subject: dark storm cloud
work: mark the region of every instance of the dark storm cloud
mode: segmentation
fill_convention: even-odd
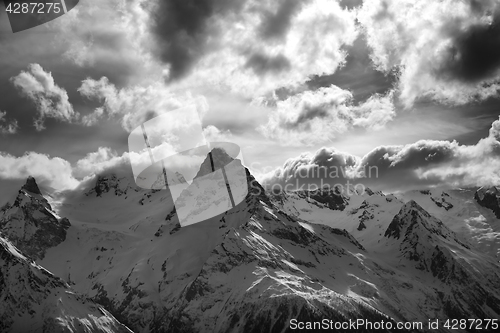
[[[330,113],[325,107],[321,106],[317,106],[311,107],[306,105],[299,115],[294,121],[290,121],[283,124],[284,128],[289,129],[295,129],[299,127],[304,124],[309,127],[310,126],[309,121],[317,118],[322,119],[329,117]]]
[[[364,31],[371,49],[371,57],[377,69],[387,72],[396,70],[398,74],[397,83],[400,101],[405,108],[411,108],[416,102],[431,100],[450,105],[463,105],[498,96],[500,77],[500,2],[496,0],[470,0],[448,1],[421,0],[416,2],[412,0],[389,1],[385,0],[365,1],[358,12],[357,18]]]
[[[321,148],[312,155],[307,154],[303,154],[295,158],[288,159],[280,169],[276,170],[271,180],[265,180],[264,183],[267,187],[276,184],[283,186],[287,184],[291,184],[295,186],[299,186],[313,184],[319,184],[322,178],[337,183],[347,179],[347,171],[352,169],[356,165],[357,159],[356,157],[347,153],[341,152],[333,148]]]
[[[405,146],[384,146],[378,147],[363,157],[359,168],[362,170],[367,170],[374,167],[377,171],[377,179],[368,179],[368,183],[384,182],[388,186],[400,186],[403,182],[407,185],[414,184],[427,184],[425,179],[421,180],[415,172],[418,169],[427,169],[434,166],[443,165],[453,161],[457,150],[457,145],[447,141],[431,141],[423,140],[416,143]]]
[[[263,183],[270,188],[275,184],[282,187],[289,183],[298,187],[311,185],[320,186],[326,184],[330,185],[343,184],[361,184],[377,190],[393,191],[403,189],[415,188],[432,185],[437,186],[449,185],[458,186],[471,186],[493,184],[500,182],[500,118],[491,125],[488,137],[482,139],[475,145],[460,145],[454,141],[445,141],[423,140],[403,146],[379,146],[360,159],[352,155],[338,151],[333,148],[322,148],[312,155],[304,154],[286,161],[282,168],[278,169],[271,175],[264,179]]]
[[[381,148],[386,151],[385,157],[391,161],[390,166],[396,168],[408,168],[412,169],[429,166],[429,165],[443,163],[451,160],[454,156],[456,146],[448,141],[429,141],[423,140],[408,146],[407,146],[396,154],[395,154],[392,148]],[[371,159],[371,153],[366,158],[367,165],[375,165]],[[391,157],[391,149],[393,154]]]
[[[333,74],[318,76],[313,76],[306,84],[309,89],[316,89],[329,86],[333,84],[344,89],[351,91],[353,95],[353,102],[358,103],[367,99],[374,94],[384,94],[392,89],[397,80],[395,72],[386,73],[376,70],[370,57],[370,50],[368,46],[364,35],[359,35],[352,45],[345,48],[347,55],[344,66],[336,70]]]
[[[252,68],[257,74],[278,73],[284,70],[290,69],[291,65],[288,59],[284,55],[271,56],[263,55],[265,54],[256,53],[251,56],[246,63],[246,67]]]
[[[224,14],[230,11],[240,8],[244,0],[238,0],[234,1],[226,0],[159,0],[152,10],[151,15],[153,20],[152,31],[159,45],[159,56],[162,61],[171,65],[170,72],[170,79],[177,79],[188,73],[192,65],[201,57],[208,47],[208,37],[217,33],[214,27],[210,23],[210,19],[216,16],[221,16],[217,19],[224,19]]]
[[[292,19],[294,14],[300,9],[300,6],[305,2],[302,0],[282,0],[276,12],[274,13],[269,12],[264,14],[264,16],[261,27],[261,36],[266,39],[277,38],[281,38],[285,36],[291,24]]]
[[[314,164],[327,167],[332,166],[353,166],[356,164],[357,160],[355,156],[335,150],[325,148],[321,148],[323,149],[318,150],[311,161]]]
[[[500,68],[500,13],[497,13],[491,23],[471,25],[466,31],[455,36],[453,42],[453,46],[449,51],[449,61],[444,64],[441,73],[455,79],[458,79],[467,82],[475,82],[490,78],[495,76]]]

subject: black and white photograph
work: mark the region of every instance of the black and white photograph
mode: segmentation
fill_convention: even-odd
[[[500,0],[4,0],[0,7],[0,333],[265,333],[298,332],[500,332]]]

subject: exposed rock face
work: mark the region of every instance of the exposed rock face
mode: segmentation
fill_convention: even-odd
[[[199,171],[195,177],[195,179],[201,177],[205,176],[213,172],[213,170],[216,170],[226,166],[234,160],[231,156],[228,155],[224,149],[220,148],[214,148],[203,162],[200,167]],[[213,162],[213,167],[212,165]]]
[[[467,248],[469,247],[464,244],[457,238],[456,234],[451,231],[440,221],[432,216],[419,205],[415,201],[411,200],[401,208],[400,212],[394,217],[391,223],[385,232],[384,236],[388,238],[393,238],[401,240],[401,251],[411,260],[425,259],[426,254],[425,251],[437,244],[442,240],[444,240],[455,243],[460,246]],[[426,262],[421,263],[424,267],[428,267]]]
[[[118,196],[126,195],[128,190],[132,187],[127,183],[119,180],[126,177],[120,177],[115,174],[111,174],[107,175],[101,175],[97,176],[96,183],[94,187],[87,194],[89,195],[95,192],[96,196],[102,196],[102,195],[111,191]]]
[[[66,239],[66,231],[71,225],[68,219],[59,217],[53,210],[47,200],[42,196],[34,178],[29,177],[26,183],[19,192],[15,202],[11,205],[5,206],[0,212],[0,231],[22,251],[31,258],[36,259],[43,259],[47,249],[58,245]]]
[[[324,207],[333,210],[338,210],[343,211],[348,204],[349,197],[342,193],[339,189],[335,188],[321,188],[323,189],[311,190],[301,190],[293,191],[288,193],[284,192],[278,193],[274,193],[270,194],[273,200],[280,201],[282,205],[287,199],[289,195],[297,196],[298,198],[306,200],[311,203],[319,207]]]
[[[494,212],[496,217],[500,220],[500,187],[493,186],[491,187],[483,187],[477,190],[474,196],[476,201],[482,206],[490,209]]]
[[[400,211],[394,218],[385,233],[386,238],[395,240],[402,257],[414,264],[417,269],[428,272],[448,286],[452,292],[442,292],[438,294],[443,303],[445,314],[451,318],[463,316],[468,313],[478,317],[486,316],[490,306],[496,313],[500,311],[499,281],[486,282],[498,273],[494,269],[491,276],[484,281],[477,275],[477,268],[457,254],[457,251],[466,257],[473,256],[471,249],[457,238],[456,234],[451,231],[439,220],[432,216],[413,200],[403,206]],[[483,274],[490,274],[485,265]]]
[[[7,333],[52,332],[56,333],[73,332],[131,333],[129,329],[120,323],[101,306],[73,291],[66,282],[55,276],[20,253],[9,241],[0,236],[0,331]]]
[[[23,185],[22,189],[35,194],[42,195],[42,194],[36,182],[35,178],[34,178],[31,176],[29,176],[27,180],[25,185]]]

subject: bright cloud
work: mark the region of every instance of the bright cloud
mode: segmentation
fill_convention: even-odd
[[[458,105],[499,95],[500,89],[498,82],[500,78],[500,9],[498,1],[463,1],[447,0],[441,1],[427,0],[423,1],[401,0],[395,1],[373,0],[364,2],[359,12],[358,18],[367,36],[368,43],[372,50],[372,58],[378,69],[387,72],[396,69],[400,72],[398,85],[401,100],[410,108],[417,99],[428,98],[447,104]]]
[[[266,137],[277,140],[284,144],[295,145],[310,145],[328,142],[332,140],[340,134],[346,132],[354,127],[361,127],[374,130],[378,130],[384,127],[386,123],[392,120],[395,115],[392,92],[384,96],[374,95],[360,105],[352,105],[353,94],[334,85],[333,85],[329,87],[323,87],[313,91],[307,91],[293,95],[282,101],[278,101],[276,109],[270,116],[267,124],[263,125],[259,129]]]
[[[145,86],[140,85],[119,89],[105,77],[98,80],[91,79],[89,78],[83,81],[81,86],[78,90],[80,94],[88,98],[98,100],[104,103],[102,107],[98,108],[84,119],[88,124],[92,124],[106,113],[110,116],[116,116],[120,118],[123,127],[128,131],[130,131],[144,122],[160,114],[182,107],[189,105],[195,105],[201,114],[207,111],[208,106],[205,100],[202,96],[193,96],[189,93],[181,94],[174,94],[166,87],[164,83],[158,82]]]
[[[36,178],[41,183],[56,189],[62,190],[76,187],[80,182],[73,177],[71,164],[67,161],[58,157],[51,157],[47,155],[34,152],[28,152],[22,156],[16,157],[9,154],[0,152],[0,178],[7,179],[25,179],[30,175]]]
[[[216,1],[209,5],[203,17],[186,17],[185,25],[195,22],[192,32],[179,21],[176,30],[170,31],[175,25],[168,20],[174,13],[169,5],[170,1],[160,2],[166,6],[161,6],[157,15],[165,18],[165,28],[155,30],[155,37],[160,40],[162,58],[169,66],[169,78],[176,78],[180,80],[177,84],[183,87],[206,84],[250,98],[262,96],[282,87],[296,86],[304,83],[313,75],[331,74],[345,62],[346,53],[342,47],[352,44],[358,35],[354,12],[342,9],[336,1],[317,0],[307,1],[285,0],[281,1],[236,1],[226,9],[218,9]],[[194,6],[178,15],[198,14],[198,8]],[[187,55],[179,60],[175,55],[180,56],[176,52]],[[177,38],[187,43],[171,42]],[[197,43],[198,39],[202,39],[203,43]],[[163,21],[156,23],[161,25]]]
[[[78,113],[74,111],[73,107],[69,101],[67,91],[55,84],[54,80],[51,73],[46,71],[38,64],[32,64],[28,66],[28,71],[23,71],[18,75],[11,78],[11,81],[18,90],[25,96],[35,103],[38,112],[38,116],[34,121],[34,125],[38,131],[45,129],[43,121],[47,118],[54,118],[66,122],[72,122],[78,118]]]
[[[415,143],[402,146],[379,146],[361,158],[330,148],[323,148],[312,154],[303,154],[296,158],[289,159],[282,167],[264,176],[262,180],[267,187],[277,186],[282,188],[289,183],[297,187],[312,184],[340,184],[345,185],[347,181],[358,183],[378,189],[389,191],[408,189],[413,187],[434,186],[479,186],[496,184],[500,183],[500,141],[498,135],[500,119],[493,123],[488,137],[482,139],[475,145],[461,145],[455,141],[421,140]]]

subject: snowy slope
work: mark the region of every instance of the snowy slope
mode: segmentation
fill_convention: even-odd
[[[500,260],[500,219],[497,218],[493,210],[480,204],[477,200],[476,188],[460,189],[445,189],[435,188],[426,190],[406,192],[397,196],[405,201],[414,200],[428,212],[439,219],[463,241],[482,253],[492,256]]]
[[[292,317],[307,320],[362,318],[423,321],[459,317],[500,318],[500,269],[497,262],[467,242],[444,221],[432,216],[414,202],[407,203],[393,196],[369,191],[348,196],[332,191],[311,193],[297,192],[268,195],[247,171],[249,194],[235,207],[208,220],[181,228],[168,191],[139,189],[128,174],[107,174],[97,178],[94,183],[55,199],[51,203],[59,215],[68,217],[72,223],[63,242],[47,250],[44,259],[37,262],[69,282],[74,289],[100,303],[119,320],[138,332],[239,332],[284,331]],[[435,207],[449,213],[459,205],[447,210],[429,199]]]
[[[41,193],[34,178],[29,177],[26,183],[19,191],[14,203],[5,205],[0,211],[0,229],[10,240],[15,242],[16,246],[33,259],[43,258],[46,250],[57,245],[65,240],[67,231],[70,225],[68,219],[59,217],[53,210],[51,206]]]
[[[410,272],[409,268],[416,268],[415,277],[426,279],[431,286],[440,287],[435,295],[442,305],[441,312],[452,318],[462,318],[466,317],[481,318],[498,318],[500,314],[500,265],[492,257],[486,256],[461,242],[455,233],[445,226],[443,222],[432,216],[413,200],[403,206],[400,211],[394,218],[385,233],[380,249],[385,249],[386,260],[392,260],[397,266]]]
[[[496,217],[500,220],[500,187],[494,186],[489,187],[482,187],[476,191],[475,196],[476,201],[482,206],[490,209],[494,212]]]
[[[132,332],[120,323],[101,306],[74,292],[65,282],[25,257],[8,241],[0,236],[0,331],[6,333],[11,332],[16,333],[21,332],[25,333],[36,332],[100,332],[104,333],[119,332]]]
[[[230,316],[236,326],[236,318],[242,318],[240,325],[248,325],[244,316],[257,315],[256,309],[269,308],[259,323],[272,323],[275,319],[275,307],[268,302],[269,290],[275,288],[282,291],[272,297],[284,297],[291,308],[282,311],[292,318],[298,312],[320,319],[315,306],[310,306],[310,297],[323,308],[323,313],[333,316],[353,316],[369,313],[378,318],[386,318],[354,296],[342,295],[346,282],[342,282],[343,287],[322,287],[314,273],[320,271],[313,262],[320,262],[323,280],[342,274],[342,281],[349,281],[353,279],[339,267],[326,269],[337,256],[346,264],[354,266],[358,261],[357,257],[335,244],[342,244],[354,251],[363,251],[357,242],[348,234],[341,231],[333,231],[329,243],[315,236],[310,225],[300,223],[275,209],[253,177],[247,175],[248,181],[254,183],[246,200],[227,212],[201,223],[181,228],[175,215],[166,214],[172,207],[161,205],[161,191],[152,193],[150,199],[141,205],[137,199],[144,196],[139,192],[127,191],[128,198],[111,190],[98,196],[84,196],[79,205],[66,203],[61,206],[67,214],[68,208],[93,207],[93,216],[100,216],[96,209],[102,209],[104,218],[88,223],[80,220],[88,215],[72,214],[72,224],[65,242],[49,250],[42,263],[56,274],[69,280],[73,287],[98,301],[137,332],[164,331],[182,326],[187,330],[203,331],[216,329],[231,330],[223,325]],[[122,214],[131,216],[148,215],[152,218],[141,230],[128,227],[132,222],[121,219]],[[225,287],[208,297],[197,297],[204,292],[196,289],[203,276],[207,283]],[[245,313],[236,313],[232,307],[224,307],[222,300],[231,296],[237,303],[251,308]],[[111,203],[121,206],[120,215],[110,214],[107,207]],[[227,244],[235,245],[233,255],[219,251]],[[177,321],[184,317],[196,318],[195,322],[181,324]],[[302,289],[302,282],[305,289],[301,296],[296,296],[294,289]],[[246,255],[248,262],[231,259],[226,256],[238,258]],[[99,205],[95,201],[103,199],[107,203]],[[207,306],[214,309],[199,312]],[[293,281],[294,288],[286,287]],[[304,268],[313,271],[304,272]],[[238,290],[232,297],[233,290]]]
[[[270,198],[274,205],[288,214],[310,222],[322,224],[346,230],[368,249],[372,248],[383,235],[391,220],[403,205],[403,201],[397,199],[392,195],[385,195],[379,191],[375,193],[368,189],[363,193],[358,193],[354,190],[350,191],[349,195],[332,190],[308,191],[297,191],[275,194],[270,194]]]

